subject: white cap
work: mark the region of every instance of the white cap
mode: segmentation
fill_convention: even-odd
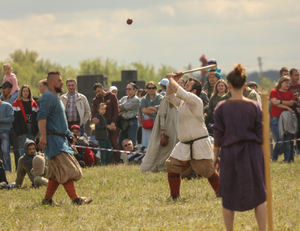
[[[118,88],[115,86],[111,86],[109,89],[109,91],[116,90],[118,91]]]

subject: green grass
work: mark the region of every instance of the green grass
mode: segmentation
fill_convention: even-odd
[[[91,204],[82,206],[74,206],[61,185],[55,194],[54,200],[61,204],[61,207],[42,206],[41,201],[44,196],[46,188],[32,189],[28,190],[24,189],[0,190],[0,230],[225,230],[222,215],[222,203],[220,198],[216,198],[207,180],[203,178],[198,180],[182,181],[181,191],[182,199],[179,203],[168,203],[164,201],[170,196],[166,172],[144,174],[139,172],[139,166],[121,166],[96,167],[83,170],[84,176],[75,186],[79,195],[91,197],[95,200]],[[299,182],[300,162],[300,156],[296,156],[294,164],[272,163],[271,167],[272,177],[273,209],[274,230],[300,230],[300,186]],[[242,212],[235,213],[235,230],[258,230],[254,216],[254,211]],[[15,181],[16,173],[12,172],[7,174],[9,182]],[[22,186],[30,186],[31,184],[27,176]]]

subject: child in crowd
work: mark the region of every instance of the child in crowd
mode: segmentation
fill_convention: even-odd
[[[95,117],[99,119],[99,123],[96,124],[95,129],[95,134],[96,140],[98,140],[100,148],[104,148],[111,149],[111,144],[109,134],[109,129],[110,131],[112,126],[108,125],[108,121],[104,114],[105,114],[106,110],[106,104],[104,103],[100,103],[97,108],[98,112],[95,116]],[[111,151],[101,150],[101,161],[102,165],[107,165],[109,162],[112,156],[112,152]]]
[[[5,75],[3,79],[3,83],[7,81],[11,83],[13,85],[10,95],[11,93],[12,98],[17,98],[18,92],[19,90],[17,77],[13,72],[12,74],[13,69],[10,63],[5,63],[3,66],[3,70],[5,74]]]
[[[82,165],[82,161],[84,162],[84,166],[89,167],[91,167],[94,163],[95,162],[94,155],[91,149],[87,148],[76,147],[74,148],[75,152],[75,157],[79,162],[80,165]],[[75,145],[84,146],[89,146],[89,143],[87,138],[83,136],[80,136],[81,132],[80,127],[79,125],[72,125],[70,130],[74,136],[74,141]]]

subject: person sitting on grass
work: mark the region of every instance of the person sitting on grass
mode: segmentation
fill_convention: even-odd
[[[138,150],[136,146],[135,148],[132,141],[128,139],[124,139],[122,143],[123,149],[126,151],[135,152],[135,153],[121,153],[121,158],[122,158],[125,165],[134,164],[141,164],[145,155],[141,153],[137,153],[136,152],[141,151],[146,151],[144,150]],[[141,148],[143,149],[144,148],[145,150],[145,147]]]
[[[24,155],[21,156],[18,161],[17,173],[16,184],[15,182],[15,187],[21,187],[23,182],[26,175],[27,174],[29,178],[32,183],[32,186],[34,186],[34,176],[31,172],[32,167],[33,169],[33,165],[32,163],[34,158],[37,154],[36,150],[36,146],[35,142],[29,139],[27,139],[24,146]]]
[[[89,167],[93,166],[94,162],[95,162],[94,155],[91,149],[87,148],[79,147],[74,147],[75,155],[75,157],[78,161],[82,168],[86,166]],[[81,132],[80,127],[79,125],[72,125],[71,129],[70,129],[74,137],[74,145],[87,146],[89,146],[88,138],[87,140],[86,137],[82,136],[80,136]]]
[[[32,167],[31,172],[34,177],[34,185],[35,187],[46,186],[48,185],[48,179],[46,178],[47,170],[48,170],[46,162],[46,158],[43,156],[38,154],[37,156],[36,154],[32,161]]]

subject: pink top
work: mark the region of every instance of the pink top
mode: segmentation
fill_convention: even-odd
[[[12,95],[15,92],[19,90],[17,77],[16,76],[14,73],[9,74],[11,75],[5,75],[3,79],[3,83],[7,81],[11,83],[13,87],[12,86],[12,90],[10,94]]]

